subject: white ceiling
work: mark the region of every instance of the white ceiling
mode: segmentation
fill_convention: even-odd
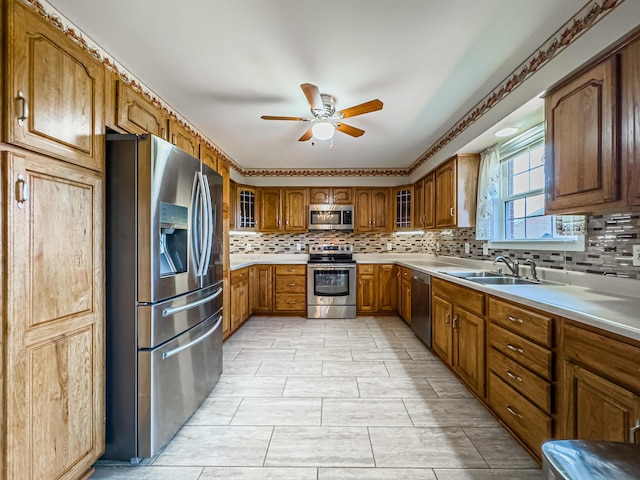
[[[447,130],[506,77],[560,27],[586,4],[586,0],[393,0],[327,0],[320,2],[305,0],[190,0],[182,3],[174,0],[49,0],[52,5],[186,119],[243,168],[408,168]],[[299,86],[305,82],[316,84],[322,92],[335,96],[339,110],[379,97],[384,103],[383,110],[347,119],[346,123],[366,131],[363,137],[355,138],[336,132],[334,150],[329,150],[327,142],[297,142],[309,123],[261,120],[260,115],[310,116],[309,106]]]

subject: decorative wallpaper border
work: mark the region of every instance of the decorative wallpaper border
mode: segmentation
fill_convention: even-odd
[[[528,58],[510,75],[497,86],[478,104],[441,137],[417,160],[406,170],[409,174],[416,170],[503,99],[584,33],[615,8],[624,2],[624,0],[592,0],[565,24]]]
[[[357,177],[362,176],[377,177],[408,176],[420,167],[541,68],[625,0],[591,0],[505,79],[432,145],[408,168],[388,169],[250,169],[240,166],[217,146],[172,109],[121,65],[111,58],[96,44],[85,39],[79,29],[48,3],[46,8],[39,0],[23,0],[23,2],[52,24],[78,45],[84,49],[134,90],[145,98],[205,144],[242,176],[249,177],[292,177]]]

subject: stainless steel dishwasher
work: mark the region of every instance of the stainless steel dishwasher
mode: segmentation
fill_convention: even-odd
[[[411,327],[416,336],[428,347],[431,348],[431,308],[430,275],[413,270],[412,272],[411,293]]]

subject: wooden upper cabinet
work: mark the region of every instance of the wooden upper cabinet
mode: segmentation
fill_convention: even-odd
[[[308,202],[308,190],[304,188],[284,188],[282,197],[283,203],[284,221],[282,227],[284,231],[291,232],[303,232],[307,231]]]
[[[414,184],[413,205],[414,203],[414,222],[415,228],[420,229],[424,229],[425,218],[425,214],[424,210],[425,205],[424,194],[424,178]]]
[[[259,215],[258,226],[260,231],[265,232],[279,232],[281,229],[282,214],[281,199],[281,188],[260,188],[259,191],[260,200],[259,207]]]
[[[596,211],[612,205],[621,197],[618,186],[620,175],[616,142],[617,88],[617,58],[616,54],[548,94],[545,100],[546,119],[547,123],[545,169],[547,184],[545,207],[546,213],[582,213]]]
[[[199,154],[198,158],[206,165],[216,171],[218,170],[218,160],[215,152],[211,149],[204,143],[199,143]]]
[[[150,133],[166,140],[168,137],[168,116],[159,108],[155,106],[133,90],[130,86],[120,80],[117,80],[117,99],[116,118],[117,126],[130,133],[139,134]]]
[[[627,187],[627,204],[632,205],[640,205],[640,40],[636,40],[623,49],[620,56],[621,66],[621,125],[622,165],[626,167],[627,184],[621,183],[622,187]]]
[[[455,219],[456,213],[456,207],[455,203],[456,197],[456,165],[455,158],[447,162],[436,169],[435,176],[436,206],[435,204],[435,228],[455,227],[456,223]]]
[[[476,154],[458,154],[443,164],[435,170],[433,187],[434,219],[434,228],[459,228],[475,226],[475,220],[477,196],[477,186],[480,156]],[[425,197],[430,193],[425,182]],[[426,208],[430,208],[427,202]]]
[[[354,231],[376,231],[383,232],[390,231],[389,198],[389,189],[385,188],[376,188],[372,189],[366,188],[355,188],[355,203],[354,207],[355,211]]]
[[[257,217],[258,213],[257,189],[254,187],[243,185],[235,185],[234,192],[235,201],[233,210],[235,219],[234,228],[240,230],[249,230],[253,231],[257,230],[258,225],[258,221]]]
[[[196,158],[199,156],[199,143],[196,137],[189,131],[174,120],[169,120],[169,141],[174,145]]]
[[[353,204],[353,189],[350,187],[309,187],[309,204]]]
[[[411,185],[394,188],[393,190],[394,194],[392,201],[394,207],[394,230],[408,230],[416,228],[417,217],[414,209],[416,204],[414,194],[414,186]]]
[[[431,229],[435,228],[435,173],[431,171],[424,179],[424,200],[423,209],[424,219],[423,228],[427,229]]]
[[[7,142],[95,170],[102,171],[104,167],[104,68],[92,56],[75,44],[58,29],[44,21],[20,2],[5,2],[8,9],[7,36],[7,56],[3,62],[7,76],[6,89],[10,100],[5,102],[4,122]]]

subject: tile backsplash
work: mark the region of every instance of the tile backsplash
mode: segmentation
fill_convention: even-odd
[[[475,229],[470,228],[454,230],[428,231],[423,234],[361,233],[314,232],[296,234],[278,234],[234,235],[230,236],[230,253],[307,253],[306,248],[301,251],[296,251],[296,244],[311,244],[330,243],[334,244],[349,243],[354,244],[354,253],[436,253],[436,247],[439,243],[439,254],[459,257],[485,260],[500,255],[508,256],[522,261],[529,258],[535,260],[538,266],[629,278],[640,279],[640,267],[632,265],[632,244],[640,244],[640,212],[623,212],[611,214],[589,216],[587,220],[586,249],[582,252],[525,250],[489,249],[489,256],[482,256],[483,242],[475,239]],[[464,253],[464,243],[470,243],[470,253]],[[386,249],[390,243],[393,250]]]

